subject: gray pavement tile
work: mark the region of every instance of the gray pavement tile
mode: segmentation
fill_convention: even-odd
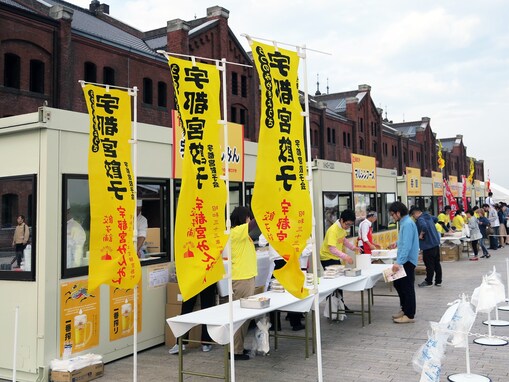
[[[443,263],[444,278],[443,287],[423,288],[416,287],[417,305],[416,324],[397,325],[392,322],[391,315],[398,311],[398,299],[393,297],[375,296],[372,314],[372,324],[361,327],[361,317],[349,315],[344,322],[330,322],[322,317],[321,322],[323,381],[360,382],[395,382],[418,381],[421,375],[412,368],[412,356],[426,340],[430,321],[438,321],[447,308],[447,303],[455,300],[463,293],[471,295],[475,287],[479,286],[483,275],[491,271],[494,265],[506,284],[506,262],[509,252],[509,247],[493,252],[491,259],[481,259],[477,262],[469,262],[464,252],[460,261]],[[271,339],[271,353],[266,356],[258,356],[248,361],[236,362],[236,380],[240,382],[263,381],[305,382],[318,380],[316,354],[307,359],[304,356],[304,342],[280,338],[278,350],[274,350]],[[509,382],[509,369],[506,364],[509,357],[509,346],[489,347],[473,344],[471,336],[469,344],[471,372],[489,376],[493,382]],[[178,380],[178,357],[169,355],[167,346],[161,345],[138,354],[138,381],[163,382]],[[205,354],[198,349],[186,350],[183,367],[204,372],[222,373],[223,350],[221,346],[215,346],[211,352]],[[442,364],[441,381],[447,381],[447,375],[466,372],[465,350],[448,346]],[[127,357],[107,364],[101,382],[115,382],[132,380],[132,357]],[[488,316],[479,314],[472,328],[473,333],[488,334],[488,326],[481,324]],[[360,308],[360,298],[358,293],[345,292],[345,300],[350,308]],[[509,327],[493,327],[493,335],[509,337]],[[382,282],[375,287],[375,293],[388,293],[387,285]],[[208,381],[212,379],[186,375],[185,381]],[[509,312],[499,311],[499,318],[509,320]],[[282,320],[283,330],[290,333],[289,322]],[[416,275],[416,284],[422,281],[425,276]]]

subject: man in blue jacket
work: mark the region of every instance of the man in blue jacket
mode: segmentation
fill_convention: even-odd
[[[391,204],[389,208],[389,212],[394,221],[399,222],[399,228],[398,241],[391,247],[397,247],[397,258],[395,263],[392,268],[392,272],[398,272],[402,266],[405,270],[406,276],[398,279],[393,282],[400,299],[401,311],[392,316],[394,322],[399,324],[415,322],[414,318],[416,310],[416,302],[414,285],[415,279],[415,268],[417,265],[419,248],[417,228],[415,224],[409,216],[407,207],[402,203],[397,201]]]
[[[415,206],[410,209],[410,216],[415,220],[419,236],[419,246],[423,253],[423,259],[426,269],[426,277],[424,281],[417,286],[422,287],[433,287],[433,277],[435,276],[435,286],[441,286],[442,280],[442,270],[440,262],[440,253],[439,249],[440,243],[440,235],[436,228],[431,215],[427,212],[423,212],[420,207]]]

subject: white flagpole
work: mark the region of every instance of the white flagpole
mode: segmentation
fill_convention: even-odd
[[[16,382],[16,371],[17,371],[16,367],[17,361],[17,348],[18,330],[19,310],[19,305],[17,305],[15,309],[14,330],[14,336],[13,353],[13,357],[12,378],[12,382]]]
[[[304,97],[304,111],[302,114],[305,119],[306,147],[307,155],[308,185],[311,202],[312,230],[312,260],[314,276],[313,281],[314,305],[315,325],[315,334],[317,354],[317,365],[318,381],[322,382],[323,380],[321,338],[319,302],[318,285],[318,265],[315,240],[316,240],[316,232],[315,234],[316,225],[314,211],[312,166],[311,147],[310,138],[311,140],[310,130],[309,107],[308,91],[307,72],[307,67],[306,48],[304,44],[302,49],[298,48],[298,52],[303,61],[303,69],[304,73],[303,77]]]
[[[133,241],[134,249],[136,252],[136,257],[138,256],[137,249],[137,236],[138,234],[137,225],[137,161],[138,157],[137,152],[137,95],[138,89],[135,85],[130,93],[133,97],[133,101],[134,105],[133,110],[132,136],[133,138],[130,143],[132,143],[132,157],[133,179],[133,185],[135,193],[134,203],[133,230]],[[134,290],[133,311],[134,309],[133,336],[133,382],[137,382],[137,345],[138,335],[137,331],[138,327],[138,285],[135,285]]]
[[[223,125],[225,168],[225,172],[223,179],[225,180],[227,196],[226,203],[226,229],[225,233],[229,238],[231,225],[230,216],[229,178],[228,143],[227,105],[226,59],[224,57],[221,61],[221,66],[218,61],[216,65],[222,73],[222,88],[223,110],[223,119],[217,122]],[[228,260],[228,274],[224,276],[228,278],[229,329],[230,355],[230,377],[231,382],[235,382],[234,340],[233,317],[233,298],[232,275],[231,243],[229,239],[228,239],[225,250]]]

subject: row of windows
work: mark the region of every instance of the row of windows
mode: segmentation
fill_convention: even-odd
[[[239,94],[238,73],[234,72],[232,72],[231,82],[232,90],[232,95],[239,95]],[[240,94],[242,97],[247,98],[247,78],[245,75],[241,75],[241,79]]]
[[[154,103],[153,94],[153,80],[145,76],[143,79],[142,90],[142,100],[144,104],[151,105]],[[84,67],[84,80],[87,82],[96,83],[98,82],[97,73],[97,66],[91,62],[85,62]],[[162,81],[157,82],[157,107],[167,107],[167,84]],[[115,79],[115,71],[112,67],[103,67],[103,72],[102,83],[108,85],[116,86]]]
[[[22,68],[20,56],[10,53],[6,53],[4,56],[4,78],[3,83],[5,87],[21,89]],[[28,91],[44,94],[45,88],[45,80],[44,76],[45,70],[45,63],[39,60],[33,59],[29,61],[29,76]]]

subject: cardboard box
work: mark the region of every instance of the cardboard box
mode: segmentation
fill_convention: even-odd
[[[460,250],[460,246],[458,245],[442,245],[440,248],[440,257],[441,261],[446,262],[450,262],[457,261],[459,260]]]
[[[101,363],[88,366],[81,369],[75,370],[71,372],[65,371],[50,371],[50,382],[86,382],[103,376],[104,372],[104,365],[105,364]]]
[[[423,265],[418,265],[415,269],[415,274],[418,275],[425,275],[426,273],[426,267]]]
[[[152,228],[148,228],[147,230],[147,234],[145,242],[146,243],[147,251],[150,253],[155,253],[160,252],[160,228],[158,227],[154,227]]]
[[[166,303],[169,304],[176,304],[181,305],[183,300],[178,284],[178,283],[175,282],[171,282],[167,284],[167,296]]]
[[[174,335],[166,321],[166,318],[174,317],[181,314],[182,304],[166,304],[165,315],[165,345],[172,347],[177,343],[176,339]],[[201,341],[201,325],[197,325],[191,329],[189,335],[189,339],[193,341]],[[191,342],[187,344],[186,343],[186,347],[193,348],[197,347],[201,344],[198,342]],[[196,302],[194,310],[199,310],[200,308],[199,304]]]

